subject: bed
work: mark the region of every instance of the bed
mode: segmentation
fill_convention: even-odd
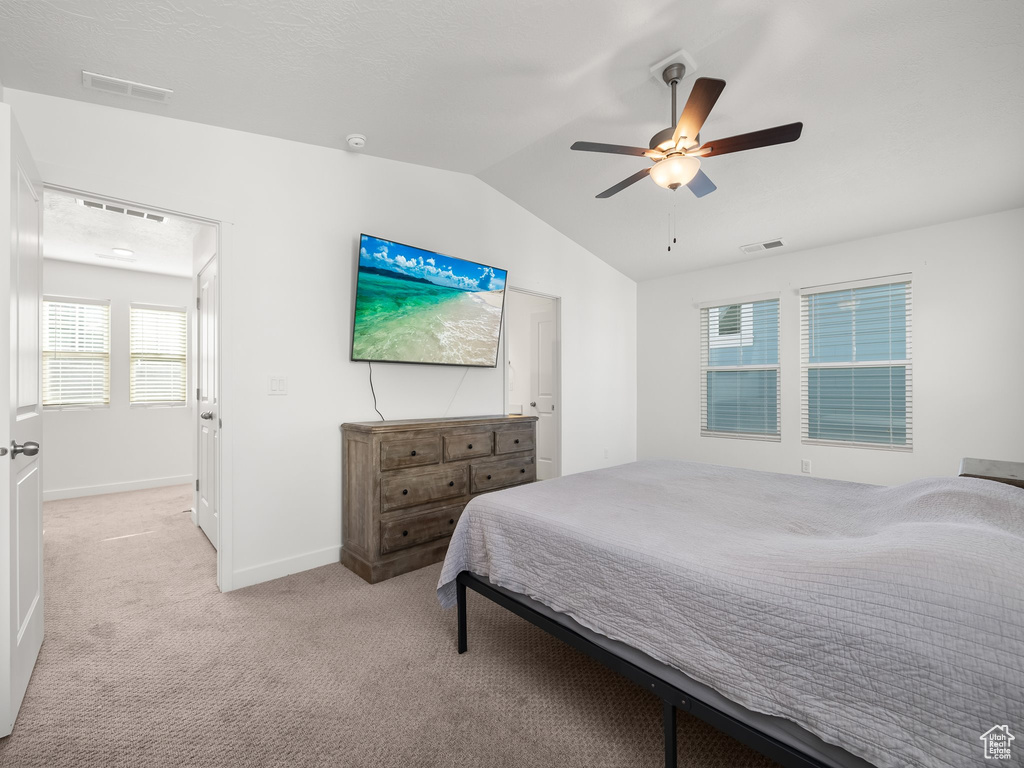
[[[484,495],[468,505],[453,535],[437,588],[443,607],[459,606],[459,652],[467,647],[466,589],[474,589],[654,691],[664,702],[667,767],[676,765],[675,711],[687,710],[786,766],[797,768],[958,768],[982,759],[982,735],[996,724],[1024,730],[1024,490],[976,478],[933,478],[891,488],[675,461],[644,461]]]

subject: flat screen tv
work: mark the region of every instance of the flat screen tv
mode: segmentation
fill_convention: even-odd
[[[507,271],[368,235],[361,234],[352,343],[352,361],[410,363],[487,367],[496,367]]]

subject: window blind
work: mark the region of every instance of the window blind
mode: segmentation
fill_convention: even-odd
[[[912,448],[911,283],[909,279],[887,279],[803,290],[801,301],[801,361],[802,439],[806,442],[908,450]]]
[[[108,405],[110,401],[110,340],[109,303],[84,300],[44,299],[42,325],[42,390],[43,406],[62,406]]]
[[[725,436],[776,440],[780,439],[779,334],[779,299],[765,300],[701,308],[701,434],[707,436]]]
[[[186,400],[187,378],[187,313],[182,309],[148,307],[134,304],[130,308],[130,403],[135,404],[184,404]]]

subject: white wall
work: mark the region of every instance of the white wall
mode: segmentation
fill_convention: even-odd
[[[132,302],[184,307],[191,304],[192,285],[189,279],[48,259],[43,262],[43,290],[46,295],[111,300],[111,356],[110,407],[71,409],[46,409],[43,419],[43,442],[45,449],[44,496],[47,500],[130,490],[191,482],[193,477],[192,406],[172,407],[130,407],[129,402],[129,306]]]
[[[474,177],[197,124],[6,89],[6,93],[47,182],[231,222],[222,232],[223,350],[227,376],[223,384],[226,463],[233,468],[232,558],[222,584],[236,587],[337,560],[340,547],[340,422],[374,418],[365,365],[349,362],[356,250],[360,230],[509,269],[509,284],[562,297],[563,375],[563,472],[570,473],[636,458],[636,284]],[[463,368],[377,365],[373,371],[380,408],[389,419],[501,413],[503,405],[503,370],[470,368],[459,391]],[[268,397],[267,378],[272,375],[288,376],[289,395]],[[611,459],[603,459],[602,446],[611,446]]]
[[[1024,209],[1000,213],[641,283],[638,288],[639,455],[643,458],[664,456],[798,474],[802,457],[811,460],[813,475],[890,485],[926,476],[955,475],[962,456],[1024,461],[1024,299],[1024,256]],[[906,272],[913,274],[913,453],[800,444],[798,288]],[[768,292],[780,293],[782,443],[701,437],[699,413],[699,315],[695,303],[747,297]]]

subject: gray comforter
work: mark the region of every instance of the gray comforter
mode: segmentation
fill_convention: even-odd
[[[927,479],[891,488],[674,461],[645,461],[487,494],[470,502],[454,533],[437,590],[443,606],[454,605],[456,574],[466,569],[569,615],[584,626],[676,667],[751,710],[783,717],[882,768],[984,765],[981,734],[1004,723],[1024,746],[1024,490],[989,481],[963,478]]]

